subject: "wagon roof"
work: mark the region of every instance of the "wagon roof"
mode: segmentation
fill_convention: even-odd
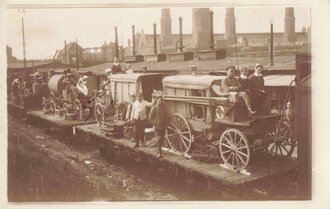
[[[265,86],[278,86],[276,87],[283,86],[289,86],[291,81],[294,80],[295,76],[296,75],[269,75],[264,77],[265,82]],[[293,85],[294,87],[294,84]]]
[[[136,82],[139,78],[146,77],[151,77],[164,76],[167,74],[165,73],[146,73],[148,74],[140,73],[134,73],[130,74],[114,74],[111,76],[111,80],[113,81],[126,82]]]
[[[197,76],[191,75],[176,75],[172,76],[164,77],[163,82],[164,87],[182,88],[187,89],[207,89],[211,86],[212,82],[216,80],[220,80],[225,78],[225,76],[205,75],[195,75]]]

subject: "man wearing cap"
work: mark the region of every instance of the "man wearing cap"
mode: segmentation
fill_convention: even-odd
[[[221,85],[223,92],[237,92],[237,96],[242,98],[244,101],[249,112],[249,116],[251,116],[255,114],[256,112],[252,110],[252,108],[250,98],[246,92],[244,91],[242,91],[242,86],[238,80],[234,76],[235,66],[230,66],[226,68],[227,72],[227,77],[222,80]]]
[[[124,73],[122,71],[122,69],[117,57],[115,57],[114,60],[114,62],[112,66],[112,74]]]
[[[161,149],[164,139],[165,131],[167,128],[169,121],[169,115],[164,102],[162,96],[158,96],[160,97],[157,97],[157,104],[151,108],[151,110],[149,116],[149,121],[153,124],[156,136],[158,137],[158,151],[157,156],[159,159],[162,155]]]
[[[258,63],[255,66],[255,72],[251,75],[248,78],[250,86],[251,93],[253,98],[253,105],[259,113],[260,112],[262,111],[262,104],[266,98],[267,96],[264,85],[264,79],[262,73],[263,69],[263,65],[262,65]]]
[[[147,107],[151,107],[153,103],[150,103],[144,100],[143,101],[143,97],[142,93],[139,93],[137,96],[137,102],[136,100],[133,104],[131,116],[131,121],[133,121],[133,126],[135,133],[135,137],[136,143],[134,147],[135,148],[140,146],[139,143],[141,141],[143,145],[144,141],[144,133],[147,121]]]

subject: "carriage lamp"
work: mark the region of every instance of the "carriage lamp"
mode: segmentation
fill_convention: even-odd
[[[189,67],[192,72],[192,75],[195,76],[196,76],[197,69],[197,65],[190,65]]]

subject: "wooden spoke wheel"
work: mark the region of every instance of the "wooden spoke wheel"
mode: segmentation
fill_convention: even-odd
[[[250,150],[248,141],[245,135],[240,131],[236,129],[231,128],[224,131],[220,138],[219,145],[220,154],[222,159],[226,165],[230,168],[234,170],[241,170],[247,167],[248,164],[250,159]]]
[[[95,106],[95,118],[98,124],[99,125],[100,125],[104,124],[105,120],[105,110],[104,105],[103,105],[100,103],[96,103]]]
[[[268,134],[274,137],[274,142],[269,145],[268,150],[269,154],[273,157],[279,159],[290,157],[292,154],[296,145],[296,140],[294,139],[294,135],[292,130],[285,122],[281,121],[279,121],[275,126],[275,130]]]
[[[181,152],[183,154],[188,153],[191,147],[192,141],[192,135],[190,127],[186,119],[182,116],[178,114],[175,114],[171,119],[167,128],[166,133],[166,137],[169,145],[171,149]]]
[[[82,106],[81,102],[77,99],[75,99],[73,103],[73,108],[75,112],[76,115],[77,113],[77,118],[78,120],[82,120],[83,118],[82,112],[83,112]]]

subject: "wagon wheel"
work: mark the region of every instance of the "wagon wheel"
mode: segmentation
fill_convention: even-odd
[[[47,102],[47,98],[43,97],[42,98],[42,109],[44,113],[45,111],[45,113],[49,111],[50,107],[50,104],[48,100]]]
[[[233,129],[228,129],[224,131],[220,138],[219,145],[220,154],[222,159],[227,166],[234,170],[241,170],[247,167],[248,164],[250,159],[250,150],[247,138],[246,137],[241,131],[231,128]]]
[[[284,158],[289,157],[291,156],[294,150],[296,144],[296,140],[294,138],[293,132],[291,128],[284,122],[283,121],[279,121],[276,125],[275,131],[268,133],[272,136],[274,136],[274,142],[270,144],[268,148],[268,152],[275,158],[280,159]]]
[[[81,120],[83,119],[82,113],[83,111],[81,102],[77,99],[75,99],[73,103],[73,108],[75,112],[76,115],[77,113],[78,118],[76,119]]]
[[[63,114],[62,112],[62,117],[65,119],[66,114],[69,113],[69,105],[66,103],[64,103],[62,108]]]
[[[105,110],[104,105],[103,105],[100,103],[96,103],[95,106],[95,118],[98,124],[99,125],[100,125],[104,124],[105,120]]]
[[[189,152],[192,142],[192,135],[190,127],[187,121],[184,117],[179,114],[174,114],[170,121],[166,131],[166,137],[169,145],[173,150],[178,151],[184,154]]]
[[[51,112],[55,112],[56,105],[55,100],[55,94],[52,92],[50,92],[49,97],[50,110]]]

